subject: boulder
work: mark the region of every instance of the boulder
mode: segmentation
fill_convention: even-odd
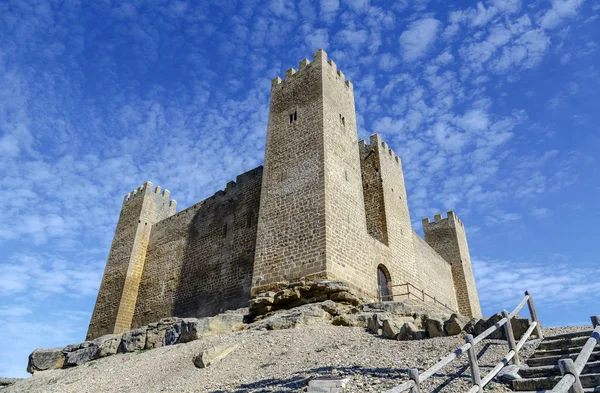
[[[367,327],[367,321],[370,315],[361,313],[359,314],[347,314],[336,316],[332,319],[332,324],[337,326],[360,327]]]
[[[99,349],[97,354],[98,358],[106,357],[107,356],[114,355],[117,351],[119,347],[121,340],[121,335],[113,334],[108,334],[110,335],[105,335],[93,340],[94,345]]]
[[[301,296],[300,291],[294,288],[287,288],[275,293],[273,304],[278,308],[282,308],[286,306],[291,304],[296,303],[300,300]]]
[[[530,319],[518,316],[515,316],[511,321],[512,328],[515,340],[519,340],[525,333],[530,326],[531,325],[531,321]]]
[[[308,304],[289,310],[283,311],[264,319],[254,327],[259,329],[264,328],[268,330],[277,330],[294,328],[301,325],[307,325],[317,323],[323,323],[328,322],[331,318],[330,314],[324,311],[322,307],[318,304]]]
[[[449,319],[444,322],[444,331],[448,336],[452,336],[460,334],[470,321],[467,317],[460,316],[455,313],[451,315]]]
[[[216,346],[203,351],[194,358],[194,363],[196,367],[201,368],[205,368],[214,363],[218,362],[235,350],[240,346],[237,344],[226,344],[224,345]]]
[[[402,326],[399,333],[396,338],[398,340],[419,340],[427,337],[427,333],[423,330],[419,330],[414,323],[406,322]]]
[[[27,368],[27,372],[32,373],[39,371],[54,369],[59,369],[63,367],[65,361],[65,357],[63,353],[61,348],[43,349],[39,348],[35,350],[29,355],[29,359]]]
[[[339,302],[343,302],[351,304],[357,307],[360,303],[359,299],[356,296],[349,292],[345,291],[341,291],[339,292],[335,292],[330,295],[329,298],[334,301]]]
[[[258,294],[256,298],[252,299],[248,302],[248,309],[250,315],[262,315],[270,312],[273,308],[276,293],[271,291],[259,294]]]
[[[382,328],[382,336],[385,338],[392,339],[396,339],[397,336],[400,332],[402,325],[397,323],[397,322],[392,319],[387,319],[383,321]]]
[[[148,324],[146,331],[146,340],[144,349],[149,349],[161,347],[167,345],[173,345],[179,343],[179,336],[181,329],[181,318],[172,317],[170,318],[164,318],[159,321],[160,322]],[[170,332],[167,341],[166,335],[168,331]]]
[[[206,335],[212,335],[219,334],[228,333],[244,329],[245,326],[244,321],[244,315],[240,313],[227,313],[221,314],[208,318],[208,331]]]
[[[166,346],[174,345],[179,343],[180,336],[181,330],[181,321],[179,321],[172,324],[166,329],[164,337],[163,344]]]
[[[500,321],[503,317],[501,313],[497,313],[485,319],[479,320],[475,325],[473,329],[473,336],[478,336],[486,330]],[[486,338],[491,339],[505,339],[504,328],[502,327],[491,334]]]
[[[335,302],[331,300],[328,300],[321,303],[321,307],[332,316],[337,316],[343,313],[342,312],[342,311]]]
[[[92,341],[86,341],[79,344],[72,344],[65,347],[62,351],[65,357],[65,361],[63,367],[64,368],[77,366],[87,362],[98,358],[98,346]]]
[[[185,343],[199,339],[204,336],[209,329],[208,318],[184,318],[181,322],[181,330],[179,340],[181,343]]]
[[[517,365],[508,365],[501,369],[499,373],[498,373],[496,377],[499,381],[504,382],[510,383],[515,380],[519,380],[522,379],[522,378],[519,373],[521,366]]]
[[[445,336],[444,325],[444,321],[443,317],[439,316],[432,315],[428,315],[423,318],[423,325],[429,337],[438,337]]]
[[[374,334],[378,335],[382,334],[383,323],[383,319],[384,320],[388,318],[388,316],[383,314],[378,314],[377,313],[369,317],[367,321],[367,327],[370,332]]]
[[[118,351],[119,353],[132,352],[138,350],[142,350],[145,348],[146,338],[146,327],[140,328],[123,333],[121,337],[121,342]]]

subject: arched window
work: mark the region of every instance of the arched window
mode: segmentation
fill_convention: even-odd
[[[390,275],[388,269],[383,265],[379,265],[377,269],[377,273],[379,294],[380,301],[389,301],[393,300],[392,291],[390,287],[392,283]]]

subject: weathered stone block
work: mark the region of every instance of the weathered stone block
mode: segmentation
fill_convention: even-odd
[[[216,346],[205,350],[195,357],[194,364],[199,368],[205,368],[214,363],[218,362],[235,350],[240,346],[237,344],[226,344],[224,345]]]
[[[145,348],[146,338],[146,326],[141,328],[137,329],[126,332],[121,336],[121,342],[118,351],[119,353],[132,352],[138,350],[142,350]]]
[[[61,348],[44,349],[38,348],[33,351],[29,356],[27,371],[28,372],[33,374],[35,372],[53,369],[59,369],[63,367],[65,361],[65,357],[63,353]]]
[[[98,347],[98,357],[100,358],[113,355],[118,351],[119,345],[121,341],[121,335],[113,334],[105,335],[93,340],[94,345]]]
[[[444,327],[444,320],[439,316],[426,316],[423,321],[425,329],[429,337],[438,337],[445,336]]]
[[[406,322],[401,328],[399,333],[396,338],[398,340],[418,340],[423,339],[427,337],[427,333],[423,330],[419,330],[414,323]]]
[[[79,365],[98,358],[99,356],[99,347],[93,342],[88,341],[78,344],[71,344],[62,349],[65,356],[64,368],[77,366]]]

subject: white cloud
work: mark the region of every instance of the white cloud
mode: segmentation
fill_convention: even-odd
[[[329,39],[327,29],[317,29],[306,35],[305,40],[307,44],[311,50],[315,51],[322,48],[327,48],[329,45]]]
[[[321,14],[321,18],[327,22],[331,22],[336,16],[339,6],[339,0],[321,0],[321,8],[320,6]]]
[[[401,54],[404,60],[411,62],[421,58],[430,49],[437,37],[438,31],[440,28],[441,22],[433,18],[425,18],[412,23],[408,27],[408,29],[403,32],[400,37]]]
[[[563,20],[574,17],[576,15],[579,8],[583,2],[583,0],[552,0],[552,8],[545,12],[540,19],[540,24],[543,29],[551,29],[559,25]]]

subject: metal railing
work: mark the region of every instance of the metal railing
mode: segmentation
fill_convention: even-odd
[[[460,347],[432,366],[420,375],[417,368],[409,369],[409,380],[386,391],[385,393],[399,393],[410,390],[410,393],[419,393],[421,384],[436,373],[466,352],[468,356],[473,385],[468,393],[475,393],[481,391],[498,373],[510,361],[515,364],[519,364],[519,358],[518,354],[526,341],[535,329],[537,338],[543,338],[543,334],[541,328],[530,293],[526,291],[525,296],[516,308],[509,314],[505,309],[503,312],[503,318],[494,325],[490,327],[476,337],[469,334],[465,338],[466,344]],[[482,378],[480,372],[479,365],[474,346],[503,326],[505,326],[505,332],[509,347],[509,352],[487,375]],[[527,302],[532,321],[530,326],[520,339],[518,343],[515,343],[511,322],[511,320],[523,307]]]
[[[571,358],[564,359],[560,359],[558,363],[562,378],[551,391],[555,393],[564,393],[568,391],[571,391],[575,393],[583,393],[584,391],[580,380],[580,376],[592,353],[595,347],[600,341],[600,316],[591,316],[592,326],[593,324],[594,329],[590,337],[586,342],[581,351],[574,362]]]
[[[394,297],[405,296],[409,299],[412,294],[415,299],[423,300],[421,301],[426,302],[427,297],[436,304],[440,305],[444,307],[454,313],[458,312],[447,305],[447,304],[440,301],[434,296],[427,294],[424,290],[420,289],[412,284],[407,282],[407,283],[391,285],[382,287],[379,287],[379,301],[394,300]],[[404,293],[394,294],[392,289],[397,287],[406,287],[406,292]],[[382,288],[386,288],[389,293],[386,295],[382,294]],[[411,288],[414,290],[411,292]]]

